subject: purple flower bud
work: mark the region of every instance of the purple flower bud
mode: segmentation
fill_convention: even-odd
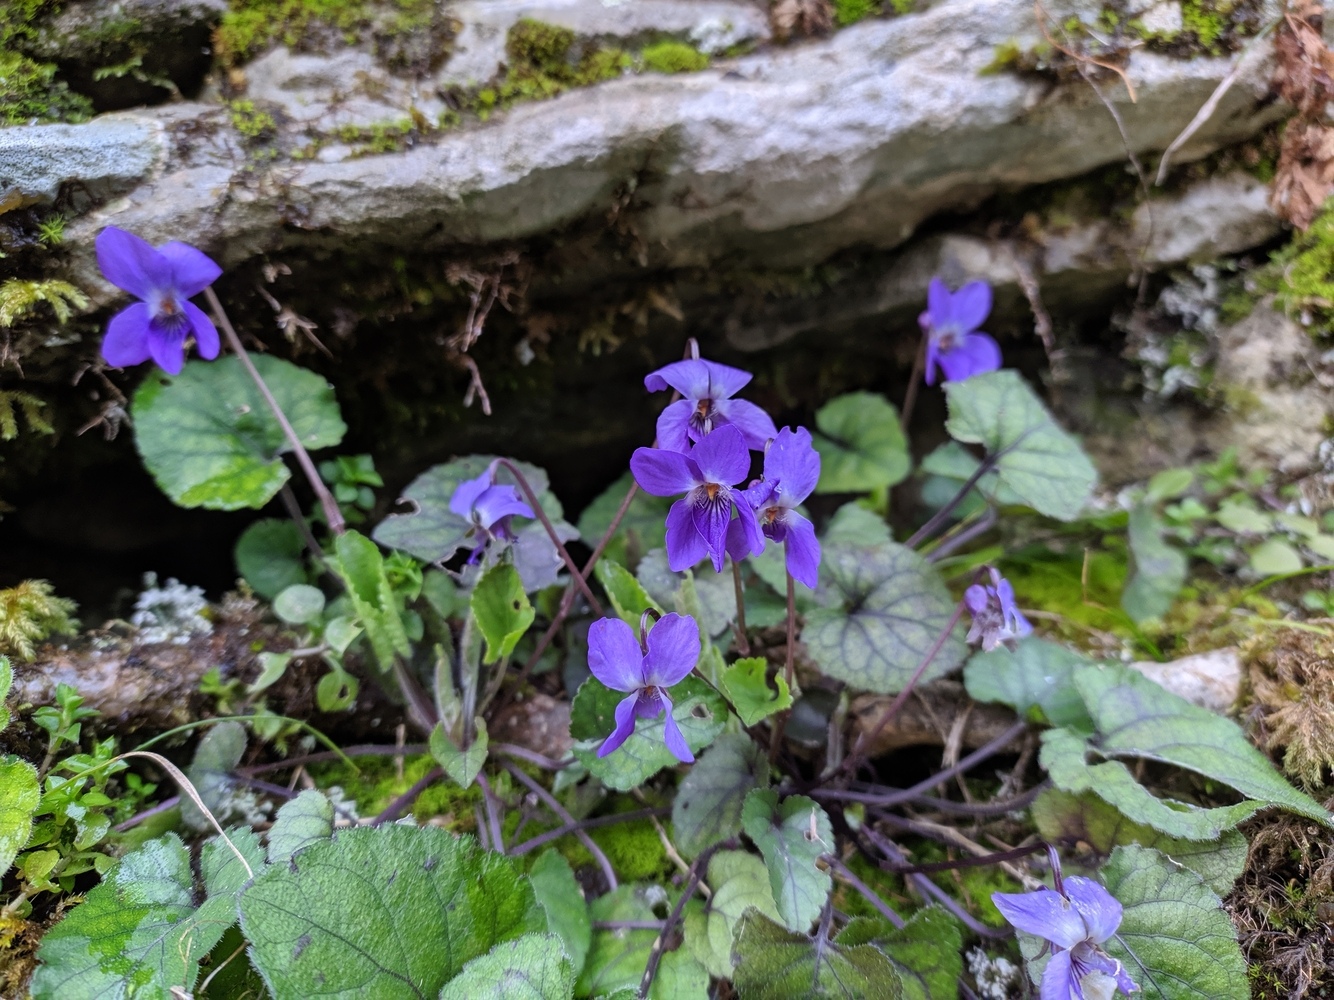
[[[693,670],[700,653],[699,627],[692,617],[671,613],[662,617],[648,633],[643,649],[627,623],[618,618],[603,618],[593,623],[588,634],[590,670],[597,679],[609,688],[629,694],[615,708],[616,728],[598,750],[598,757],[604,757],[619,748],[634,731],[637,718],[655,718],[665,713],[664,741],[668,750],[684,763],[693,762],[694,758],[672,714],[673,704],[666,691],[680,682]]]
[[[1064,895],[1049,887],[1025,894],[993,893],[991,898],[1006,920],[1019,930],[1039,937],[1050,943],[1054,952],[1044,970],[1040,990],[1042,1000],[1084,1000],[1092,983],[1085,981],[1089,977],[1102,982],[1109,993],[1112,984],[1126,996],[1139,990],[1120,963],[1108,955],[1100,946],[1114,935],[1122,920],[1122,906],[1104,887],[1090,879],[1076,876],[1064,879]]]
[[[638,448],[632,456],[630,466],[638,485],[651,495],[665,497],[686,494],[672,506],[666,520],[666,545],[669,567],[675,573],[689,568],[707,556],[712,558],[716,572],[721,572],[728,547],[728,531],[732,513],[735,509],[743,538],[734,549],[748,555],[762,551],[765,543],[753,507],[736,487],[749,473],[750,455],[741,432],[735,426],[725,425],[704,437],[688,454],[661,448]]]
[[[760,450],[777,432],[772,420],[760,407],[747,401],[730,398],[754,377],[745,371],[705,360],[693,359],[671,363],[645,377],[645,386],[651,393],[671,388],[679,392],[683,398],[669,405],[659,417],[657,424],[658,444],[660,448],[681,452],[687,451],[691,442],[699,442],[714,429],[731,424],[740,430],[749,449]]]
[[[763,478],[755,482],[745,493],[746,499],[755,509],[763,535],[769,539],[784,545],[787,570],[796,580],[813,589],[817,586],[821,549],[811,522],[794,509],[813,492],[820,475],[820,457],[813,447],[810,432],[804,428],[783,428],[765,451]],[[728,551],[736,562],[749,554],[746,535],[741,520],[729,524]]]
[[[1017,607],[1012,586],[994,567],[989,567],[991,585],[971,585],[964,593],[964,603],[971,613],[973,620],[966,640],[971,644],[980,643],[984,651],[990,651],[1003,644],[1012,649],[1017,639],[1030,635],[1034,629]]]
[[[476,478],[460,482],[452,495],[449,506],[451,511],[469,521],[472,526],[470,533],[476,536],[477,544],[467,560],[471,564],[477,562],[490,541],[514,542],[515,536],[510,527],[510,518],[516,515],[531,518],[535,517],[532,509],[519,498],[516,487],[512,485],[494,485],[494,464]]]
[[[139,237],[115,227],[107,227],[100,232],[95,243],[99,266],[108,281],[140,299],[111,318],[102,346],[102,356],[112,367],[128,367],[151,359],[170,375],[179,374],[184,364],[184,339],[192,332],[201,358],[216,359],[220,348],[218,333],[208,315],[188,300],[203,291],[221,274],[221,269],[213,260],[194,247],[173,240],[156,249]]]
[[[997,370],[1001,365],[1000,350],[993,338],[977,330],[991,310],[992,294],[989,285],[981,281],[970,282],[953,294],[940,278],[932,278],[928,290],[928,308],[919,317],[919,323],[927,337],[925,376],[926,385],[934,385],[938,368],[943,370],[947,381],[960,381],[975,375]]]

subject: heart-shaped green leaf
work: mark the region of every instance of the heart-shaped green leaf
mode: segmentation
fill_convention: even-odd
[[[1016,371],[1000,370],[944,384],[950,410],[946,428],[957,441],[982,445],[995,460],[1000,483],[1012,489],[1028,505],[1043,514],[1066,521],[1077,518],[1087,504],[1097,479],[1096,470],[1077,442],[1056,423],[1039,398]]]
[[[699,758],[682,781],[673,802],[672,821],[677,848],[687,857],[694,857],[710,846],[740,833],[742,826],[742,808],[747,795],[753,788],[769,786],[769,766],[767,755],[746,734],[728,733],[719,737]]]
[[[815,595],[824,605],[809,612],[802,637],[811,656],[827,674],[863,690],[886,694],[901,691],[949,623],[955,606],[937,572],[917,553],[892,541],[863,547],[841,542],[824,546],[820,586]],[[967,650],[958,627],[935,655],[922,680],[926,681],[945,674],[958,665]]]
[[[828,897],[831,886],[830,875],[815,864],[819,856],[835,850],[832,829],[827,814],[812,800],[804,796],[790,796],[780,802],[777,791],[757,789],[748,794],[743,806],[742,829],[761,851],[769,870],[771,887],[781,918],[790,931],[805,932],[820,914]]]
[[[442,829],[390,825],[353,829],[307,847],[285,864],[271,866],[244,891],[239,902],[242,928],[251,945],[250,958],[276,1000],[318,997],[334,1000],[434,996],[470,962],[503,941],[546,930],[546,921],[529,885],[509,858],[480,850],[471,838],[460,838]]]
[[[891,486],[905,479],[912,466],[906,440],[901,428],[899,413],[883,396],[866,392],[854,392],[834,398],[816,411],[815,422],[820,433],[813,436],[813,443],[822,460],[817,493],[867,492]]]
[[[291,446],[258,389],[235,356],[209,362],[191,360],[177,377],[154,370],[136,392],[131,409],[140,456],[160,487],[179,506],[226,510],[263,507],[291,476],[281,457]],[[277,358],[260,354],[252,360],[308,452],[339,444],[346,430],[330,385],[319,375]]]

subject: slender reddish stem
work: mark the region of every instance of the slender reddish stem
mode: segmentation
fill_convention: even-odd
[[[340,535],[346,531],[343,515],[331,493],[325,485],[307,451],[296,432],[249,356],[213,289],[209,286],[204,292],[218,324],[222,328],[229,345],[257,387],[281,428],[301,468],[320,503],[331,531]]]

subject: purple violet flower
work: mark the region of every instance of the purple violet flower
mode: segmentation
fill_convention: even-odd
[[[1020,931],[1040,937],[1051,944],[1054,953],[1044,969],[1040,989],[1040,1000],[1092,1000],[1096,996],[1111,998],[1113,987],[1128,995],[1140,989],[1119,963],[1099,947],[1114,935],[1122,920],[1122,905],[1094,880],[1075,876],[1064,880],[1064,895],[1051,888],[1020,894],[993,893],[991,898],[1006,920]]]
[[[970,643],[980,643],[984,651],[990,651],[1003,644],[1012,649],[1016,640],[1030,635],[1034,629],[1017,607],[1012,585],[993,567],[989,567],[991,585],[974,584],[964,592],[964,603],[971,613],[973,620],[966,640]]]
[[[515,536],[510,527],[510,518],[516,515],[531,518],[535,516],[529,505],[521,500],[514,485],[493,485],[494,467],[492,466],[475,479],[460,481],[450,500],[450,510],[471,523],[472,527],[469,533],[476,536],[478,543],[469,556],[468,564],[476,563],[491,540],[496,539],[506,542],[515,542]]]
[[[762,552],[765,541],[753,509],[743,493],[733,487],[749,475],[750,455],[740,429],[725,424],[703,438],[687,454],[662,448],[637,448],[629,464],[639,486],[652,496],[671,497],[685,492],[685,496],[672,505],[666,520],[666,545],[669,567],[674,573],[690,568],[707,556],[711,557],[716,572],[722,572],[732,511],[736,510],[743,539],[733,549],[747,555]]]
[[[112,367],[129,367],[151,359],[170,375],[179,374],[184,364],[184,340],[192,332],[200,357],[210,360],[217,357],[220,347],[218,332],[209,317],[188,299],[210,286],[221,274],[221,269],[211,258],[192,246],[173,240],[156,249],[136,235],[115,227],[105,227],[94,241],[100,269],[109,282],[140,299],[111,318],[102,346],[102,357]]]
[[[940,278],[932,278],[928,290],[928,308],[919,317],[919,323],[927,337],[925,376],[926,385],[934,385],[938,365],[948,381],[960,381],[975,375],[997,370],[1001,365],[1000,350],[995,340],[978,329],[991,310],[992,294],[990,286],[982,281],[972,281],[953,294]]]
[[[669,405],[657,419],[658,447],[679,452],[687,452],[690,442],[699,442],[713,430],[731,424],[741,431],[748,449],[760,450],[777,432],[772,420],[764,410],[751,402],[730,398],[752,379],[752,374],[739,369],[704,360],[694,359],[670,363],[645,377],[645,386],[651,393],[671,388],[679,392],[683,398]]]
[[[755,482],[746,492],[746,499],[754,506],[763,534],[769,539],[784,545],[787,571],[797,580],[813,590],[817,586],[821,550],[812,523],[794,508],[808,497],[815,488],[820,472],[820,457],[813,447],[810,432],[804,428],[783,428],[772,441],[765,453],[763,478]],[[739,520],[729,524],[728,550],[735,562],[746,556],[746,539]]]
[[[649,631],[642,649],[629,624],[618,618],[603,618],[593,623],[588,634],[590,670],[597,679],[609,688],[629,694],[615,708],[616,728],[598,750],[598,757],[604,757],[619,748],[634,731],[637,718],[652,719],[664,714],[664,742],[668,750],[685,764],[695,761],[672,714],[673,704],[666,691],[680,682],[693,670],[700,653],[699,629],[693,617],[669,613],[661,618]]]

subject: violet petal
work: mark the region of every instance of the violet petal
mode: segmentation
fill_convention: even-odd
[[[102,356],[109,366],[121,368],[133,366],[148,360],[150,356],[148,344],[151,316],[149,306],[138,301],[116,314],[109,323],[101,349]]]
[[[670,688],[685,678],[693,669],[700,654],[700,639],[698,625],[693,617],[669,613],[652,626],[647,637],[648,652],[643,659],[643,675],[645,684],[661,688]]]
[[[607,687],[622,692],[639,691],[644,685],[643,655],[633,629],[623,619],[603,617],[591,625],[588,632],[588,665],[594,676]]]

